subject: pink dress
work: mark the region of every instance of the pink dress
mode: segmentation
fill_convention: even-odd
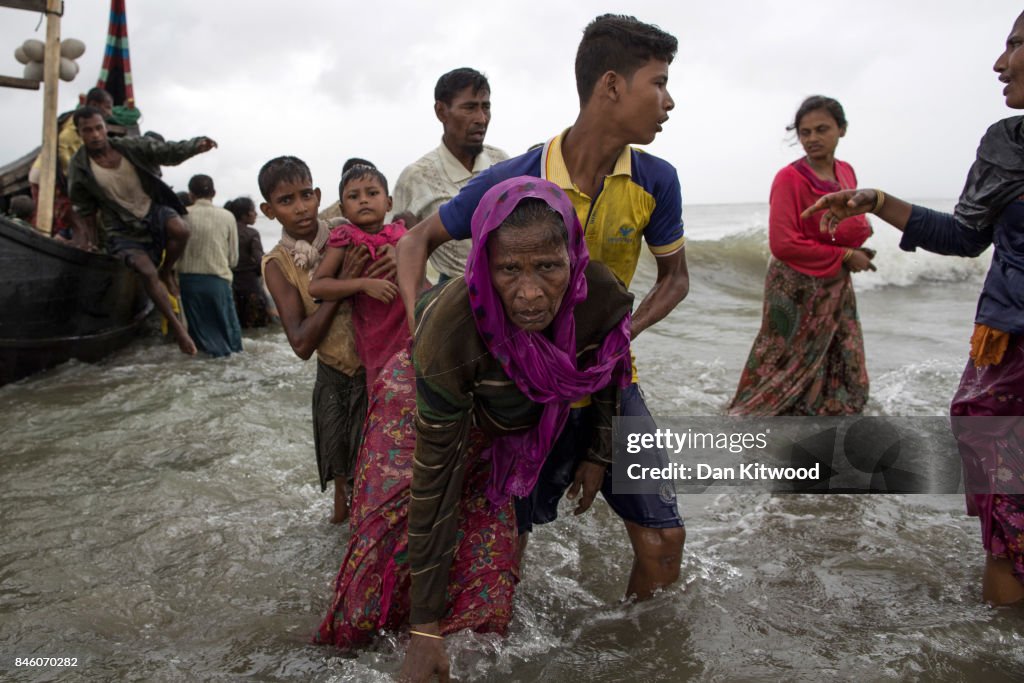
[[[356,350],[366,370],[367,389],[371,388],[382,368],[393,355],[407,346],[410,336],[404,307],[401,298],[397,296],[388,304],[363,293],[353,296],[353,321],[355,334]],[[355,225],[344,223],[334,228],[328,242],[328,247],[341,248],[350,246],[365,245],[369,252],[370,258],[362,275],[380,258],[382,247],[396,244],[407,231],[402,220],[384,226],[375,235],[365,232]]]

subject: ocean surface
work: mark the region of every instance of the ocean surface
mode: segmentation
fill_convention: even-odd
[[[319,492],[312,448],[310,396],[315,366],[295,358],[279,328],[246,333],[244,353],[222,360],[184,358],[173,345],[151,336],[95,365],[73,362],[0,390],[0,679],[23,681],[387,681],[398,670],[405,644],[393,634],[352,658],[308,643],[329,605],[332,583],[347,542],[347,529],[329,525],[330,495]],[[447,642],[456,678],[465,681],[1020,681],[1024,675],[1024,611],[987,609],[979,599],[983,557],[977,520],[964,516],[961,495],[779,495],[745,494],[685,496],[679,504],[689,529],[680,582],[642,605],[620,603],[632,556],[621,524],[601,500],[583,517],[568,516],[538,530],[531,542],[509,637],[458,634]],[[731,397],[759,325],[765,267],[767,205],[687,206],[690,296],[666,319],[635,343],[642,383],[655,416],[718,415]],[[975,304],[990,255],[971,260],[899,252],[897,231],[876,221],[877,272],[854,275],[872,385],[868,414],[904,416],[945,415],[966,358]],[[77,658],[77,667],[15,667],[15,658]],[[654,261],[645,252],[633,289],[642,295],[654,281]],[[273,225],[260,223],[266,249],[277,240]],[[923,202],[948,211],[953,201]]]

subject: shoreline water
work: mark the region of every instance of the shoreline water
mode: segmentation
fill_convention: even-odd
[[[66,680],[71,670],[13,668],[14,657],[79,657],[78,675],[85,680],[253,680],[384,681],[397,672],[404,644],[392,634],[351,659],[308,642],[325,611],[349,532],[327,523],[331,498],[317,486],[308,407],[315,365],[295,359],[279,328],[246,332],[244,353],[227,359],[186,359],[171,345],[147,338],[95,365],[74,362],[0,389],[0,428],[4,435],[0,498],[0,668],[15,681]],[[576,519],[563,507],[563,519],[538,529],[531,543],[508,639],[462,633],[449,640],[455,674],[464,680],[505,681],[563,680],[886,680],[929,679],[996,683],[1018,679],[1024,660],[1018,613],[982,606],[979,581],[983,559],[977,521],[964,515],[962,495],[802,495],[743,494],[683,496],[680,505],[689,530],[680,583],[645,604],[619,603],[631,556],[622,526],[603,502]],[[732,393],[760,321],[762,270],[757,236],[743,237],[757,217],[745,206],[702,217],[696,206],[687,214],[692,287],[690,296],[669,318],[637,339],[640,376],[654,413],[719,415]],[[971,266],[950,258],[875,285],[856,283],[872,385],[870,415],[944,415],[964,364],[974,307],[988,257]],[[700,234],[715,221],[739,223],[738,236]],[[645,258],[634,284],[639,293],[649,288],[654,270]],[[879,252],[879,265],[901,263],[888,245]]]

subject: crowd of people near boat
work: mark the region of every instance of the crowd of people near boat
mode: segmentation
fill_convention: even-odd
[[[318,358],[312,401],[314,446],[322,491],[333,482],[333,522],[348,522],[351,533],[327,614],[313,640],[348,650],[370,642],[382,628],[410,633],[401,675],[415,681],[448,674],[445,636],[463,629],[505,633],[533,526],[554,522],[563,496],[577,501],[574,515],[587,511],[599,493],[622,522],[634,556],[624,595],[641,601],[678,581],[686,532],[671,486],[652,494],[625,494],[612,489],[612,419],[630,417],[655,427],[638,380],[632,340],[676,309],[689,290],[679,179],[671,163],[632,147],[652,143],[675,106],[666,84],[678,41],[662,29],[625,15],[601,15],[585,27],[574,64],[580,108],[574,123],[517,157],[486,144],[491,86],[482,72],[462,67],[439,77],[433,110],[443,129],[441,144],[404,168],[391,194],[388,180],[372,162],[353,158],[343,166],[336,204],[321,212],[322,194],[307,166],[297,155],[272,158],[259,170],[260,212],[281,225],[281,240],[264,256],[251,227],[257,206],[244,197],[215,208],[213,179],[197,174],[188,185],[193,204],[187,210],[156,173],[159,165],[177,163],[217,146],[209,137],[176,143],[106,136],[103,112],[87,105],[72,116],[83,145],[70,160],[69,197],[77,221],[100,215],[107,249],[139,272],[158,308],[170,319],[179,290],[189,325],[171,328],[182,352],[221,354],[240,350],[239,323],[264,324],[257,262],[290,346],[301,359]],[[727,413],[734,415],[848,415],[862,412],[870,388],[851,275],[875,268],[868,213],[902,230],[901,249],[974,256],[993,245],[993,263],[981,293],[971,351],[951,411],[960,416],[1024,415],[1024,295],[1016,284],[1024,268],[1024,116],[999,121],[986,132],[953,215],[909,204],[882,190],[860,188],[853,167],[835,156],[849,123],[841,103],[817,95],[803,100],[789,126],[805,154],[779,171],[771,187],[763,319]],[[1024,495],[968,494],[969,513],[980,516],[986,560],[982,599],[999,606],[1024,600]],[[995,65],[1008,107],[1024,110],[1024,14],[1019,16]],[[640,297],[630,288],[644,242],[656,260],[656,283]],[[995,443],[1020,439],[1010,432],[969,446],[993,474],[1005,463]],[[650,448],[631,456],[648,468],[668,465],[665,450]],[[230,298],[231,269],[245,291]],[[196,328],[215,331],[212,340],[189,334]],[[439,277],[427,279],[428,259]]]
[[[232,198],[222,209],[213,205],[215,190],[212,178],[202,173],[190,178],[187,192],[174,192],[162,179],[161,165],[175,165],[217,146],[207,136],[181,142],[168,142],[160,134],[111,135],[111,126],[119,127],[111,95],[98,86],[86,94],[83,105],[61,119],[57,150],[58,171],[51,237],[86,250],[105,250],[136,271],[179,348],[188,355],[202,352],[217,357],[242,351],[241,328],[266,326],[276,315],[262,284],[261,267],[263,248],[255,224],[255,204],[247,197]],[[12,197],[10,209],[13,220],[35,228],[39,157],[29,175],[33,194]]]

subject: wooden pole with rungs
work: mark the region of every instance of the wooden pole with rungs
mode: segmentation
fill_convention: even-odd
[[[60,18],[63,11],[63,0],[47,0],[47,23],[44,65],[44,91],[42,143],[39,194],[38,198],[36,228],[45,234],[50,234],[52,230],[57,167],[57,122],[58,88],[60,60]]]

